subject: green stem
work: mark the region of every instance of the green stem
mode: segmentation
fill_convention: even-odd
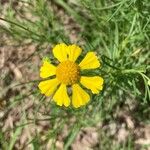
[[[35,35],[39,37],[43,36],[44,35],[40,35],[36,33],[35,33],[27,28],[21,25],[14,22],[0,17],[0,20],[2,20],[9,23],[17,26]]]

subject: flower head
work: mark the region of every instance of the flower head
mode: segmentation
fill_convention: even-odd
[[[58,59],[59,63],[56,67],[49,61],[45,59],[43,62],[43,64],[40,69],[40,77],[47,80],[45,80],[40,82],[38,86],[42,94],[44,94],[47,96],[53,96],[53,100],[55,101],[57,105],[61,106],[63,105],[67,107],[71,104],[76,108],[80,107],[87,104],[90,100],[89,94],[78,84],[82,84],[82,86],[92,91],[93,94],[98,94],[101,89],[102,91],[103,85],[103,78],[99,76],[95,76],[91,77],[87,76],[81,76],[80,72],[86,69],[95,69],[99,67],[100,67],[100,63],[97,57],[94,52],[88,52],[81,62],[78,65],[76,62],[77,58],[78,58],[82,51],[82,49],[76,45],[71,45],[67,46],[67,45],[63,43],[56,45],[53,49],[53,55]],[[71,93],[69,96],[68,92],[68,88],[70,88],[71,87]],[[51,80],[46,78],[51,77]]]

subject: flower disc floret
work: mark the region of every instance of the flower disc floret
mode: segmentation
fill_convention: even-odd
[[[66,84],[67,85],[71,85],[75,83],[79,80],[80,76],[80,71],[79,66],[75,63],[71,61],[67,60],[67,61],[62,62],[57,66],[56,71],[56,76],[58,80],[62,83]]]

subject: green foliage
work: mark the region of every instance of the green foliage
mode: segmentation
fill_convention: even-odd
[[[47,133],[47,139],[53,139],[54,144],[57,136],[63,129],[65,124],[68,124],[70,130],[64,142],[64,146],[67,150],[82,127],[93,126],[100,122],[115,120],[115,115],[122,107],[124,105],[130,106],[131,101],[136,101],[140,111],[135,113],[135,118],[147,122],[150,118],[149,114],[144,118],[143,114],[147,114],[150,112],[149,106],[150,102],[149,80],[150,60],[149,62],[150,54],[150,18],[149,11],[150,5],[148,0],[143,1],[137,0],[115,0],[111,1],[97,0],[93,1],[89,0],[78,0],[74,1],[54,0],[49,1],[43,0],[27,0],[25,1],[21,1],[22,5],[20,9],[16,10],[12,8],[12,3],[10,3],[8,10],[4,18],[0,18],[2,20],[8,23],[9,27],[1,26],[1,29],[13,37],[16,41],[24,43],[36,43],[39,47],[38,52],[33,54],[32,56],[41,54],[44,58],[43,53],[47,46],[52,46],[60,42],[70,43],[74,42],[70,39],[70,33],[64,29],[63,20],[65,15],[71,18],[74,23],[80,28],[80,32],[77,32],[77,37],[76,42],[78,43],[82,42],[85,43],[81,45],[84,50],[95,50],[98,54],[101,61],[102,67],[95,72],[94,73],[102,76],[105,81],[104,89],[98,96],[93,95],[89,105],[79,109],[67,108],[61,108],[53,104],[53,102],[48,106],[51,111],[48,115],[50,123],[52,124],[52,128],[49,129]],[[123,145],[117,145],[115,149],[133,149],[133,144],[129,139],[128,144]],[[102,139],[100,149],[107,149],[107,143],[111,144],[111,139],[106,137]],[[36,146],[40,143],[38,135],[31,140],[33,149],[37,149]],[[20,133],[20,128],[17,128],[14,134],[14,138],[10,140],[10,149],[12,148],[15,141],[15,137]],[[43,98],[39,99],[39,91],[37,90],[33,95],[41,101],[40,105],[44,105],[45,102]],[[63,10],[64,14],[59,15],[59,9]],[[74,123],[70,123],[70,118],[75,118]],[[17,101],[24,100],[22,94]],[[33,84],[38,83],[37,81],[33,82],[30,85],[32,90]],[[38,112],[40,106],[36,107],[35,112]],[[39,117],[35,114],[35,122]]]

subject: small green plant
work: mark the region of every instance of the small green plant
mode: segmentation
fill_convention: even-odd
[[[33,53],[30,58],[22,61],[27,64],[34,55],[40,56],[41,60],[45,57],[44,52],[50,47],[46,60],[52,57],[51,48],[58,43],[75,44],[79,45],[86,51],[95,51],[100,59],[102,66],[93,72],[85,71],[85,74],[90,76],[99,75],[104,78],[104,89],[97,95],[91,95],[91,100],[88,105],[77,109],[70,107],[60,107],[54,104],[50,99],[48,100],[42,95],[38,89],[38,85],[41,80],[30,81],[16,86],[28,85],[28,89],[34,89],[34,91],[30,91],[24,95],[21,93],[14,97],[8,107],[13,108],[23,103],[27,97],[32,96],[33,101],[38,101],[39,102],[34,110],[34,118],[27,118],[27,112],[23,110],[23,120],[20,121],[20,125],[14,129],[12,138],[6,140],[7,142],[0,142],[3,148],[8,149],[12,149],[20,133],[23,128],[28,128],[28,125],[41,121],[49,121],[50,126],[45,135],[45,142],[51,140],[52,148],[56,149],[56,143],[57,135],[61,133],[65,126],[68,125],[69,130],[67,135],[64,140],[64,149],[69,149],[76,136],[83,127],[94,126],[99,122],[104,123],[115,119],[115,114],[122,109],[122,106],[126,105],[130,107],[131,102],[133,101],[137,103],[139,111],[135,112],[135,118],[144,122],[149,122],[150,117],[148,114],[150,111],[149,107],[150,101],[150,92],[149,88],[150,80],[149,76],[150,64],[149,58],[150,56],[150,39],[149,34],[150,28],[149,1],[131,0],[117,0],[109,1],[97,0],[93,1],[89,0],[78,0],[74,1],[54,0],[49,1],[43,0],[26,0],[18,2],[17,10],[13,8],[13,2],[10,2],[4,17],[1,17],[0,20],[6,22],[7,26],[0,25],[0,30],[10,36],[14,43],[18,43],[27,44],[32,43],[38,45],[36,52]],[[30,137],[29,141],[27,145],[31,145],[32,149],[40,149],[37,145],[42,146],[42,140],[40,134],[38,133],[34,137]],[[64,21],[66,17],[71,20],[75,26],[76,39],[71,38],[73,28],[70,24],[70,28],[66,29]],[[43,120],[37,117],[42,105],[48,107],[49,111]],[[128,144],[116,146],[116,149],[133,149],[134,145],[130,140],[126,143]],[[107,141],[111,143],[110,139],[106,135],[106,139],[103,137],[100,147],[102,149],[107,149],[106,145]],[[3,132],[0,135],[0,141],[3,141]],[[39,70],[39,66],[36,66],[36,70]],[[10,143],[8,148],[6,143]]]

